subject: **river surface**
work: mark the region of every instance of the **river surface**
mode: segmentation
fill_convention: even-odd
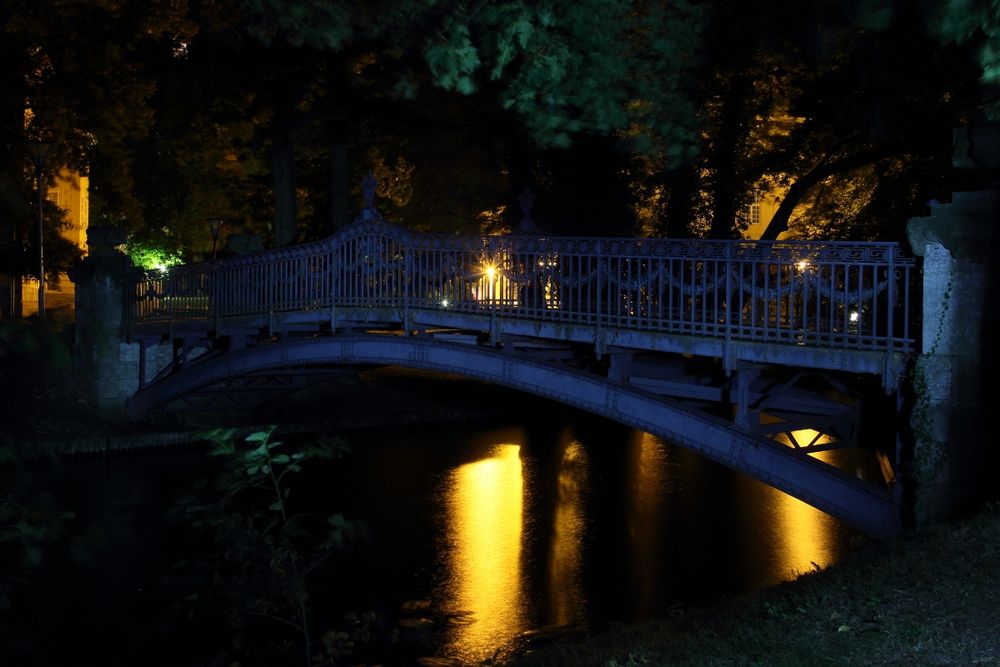
[[[761,589],[835,562],[856,533],[818,510],[760,483],[651,436],[579,415],[563,425],[447,430],[395,436],[356,454],[357,475],[352,493],[358,512],[384,540],[381,550],[394,589],[413,599],[429,599],[434,609],[460,611],[464,622],[450,623],[440,635],[439,653],[469,663],[482,661],[527,632],[558,628],[597,628],[613,622],[629,622],[732,594]],[[410,553],[405,564],[390,556]]]
[[[351,454],[303,481],[295,493],[319,499],[362,529],[339,565],[339,577],[310,592],[313,607],[330,609],[327,619],[346,612],[373,612],[384,636],[409,648],[380,657],[386,664],[405,664],[419,656],[441,656],[474,665],[523,643],[525,636],[568,630],[588,632],[767,587],[837,561],[857,534],[824,514],[776,490],[649,435],[546,403],[546,414],[528,418],[347,433]],[[32,612],[66,628],[79,653],[103,660],[139,659],[144,664],[185,664],[183,649],[159,637],[153,619],[178,603],[159,581],[194,544],[163,544],[170,534],[162,510],[206,471],[202,450],[189,450],[63,463],[44,473],[58,503],[72,507],[78,522],[101,534],[102,545],[86,566],[75,565],[39,585]],[[862,476],[872,475],[869,469],[847,461]]]

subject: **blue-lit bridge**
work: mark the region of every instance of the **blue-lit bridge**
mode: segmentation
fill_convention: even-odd
[[[871,484],[812,455],[817,452],[856,444],[858,404],[839,380],[846,374],[879,377],[885,390],[894,390],[915,343],[910,334],[910,285],[915,261],[893,243],[834,243],[582,238],[521,235],[469,236],[415,234],[385,222],[370,205],[356,222],[324,241],[182,267],[142,279],[130,289],[125,303],[129,337],[140,344],[140,387],[127,405],[132,416],[169,406],[207,409],[254,404],[360,365],[398,365],[477,378],[566,403],[652,433],[768,483],[873,535],[891,534],[898,529],[898,503],[891,484],[892,456],[879,455],[888,481]],[[148,383],[147,352],[169,343],[170,362]]]

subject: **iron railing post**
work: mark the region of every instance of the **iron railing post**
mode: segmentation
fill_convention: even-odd
[[[723,311],[723,316],[725,319],[725,333],[723,347],[723,359],[725,374],[729,375],[732,369],[731,348],[732,331],[731,314],[732,278],[732,246],[734,242],[728,240],[726,244],[724,280],[725,278],[725,292],[726,296]]]
[[[329,244],[329,255],[328,264],[330,277],[328,286],[329,292],[329,302],[330,322],[331,332],[335,334],[337,326],[337,317],[336,313],[337,293],[339,282],[338,278],[339,264],[336,260],[338,255],[339,241],[338,236],[333,236]]]
[[[895,247],[889,246],[887,254],[887,292],[888,299],[887,310],[887,337],[890,342],[890,349],[895,346],[896,334],[894,326],[894,311],[897,297],[896,292],[897,290],[894,259]]]
[[[213,258],[211,271],[209,274],[209,288],[207,291],[208,304],[207,305],[208,311],[207,315],[214,320],[215,334],[217,338],[220,334],[220,317],[219,299],[221,295],[221,291],[218,284],[218,269],[213,252]]]
[[[604,271],[602,249],[602,240],[598,239],[595,244],[596,246],[596,258],[597,268],[596,283],[597,287],[595,321],[595,338],[594,342],[595,350],[595,355],[599,361],[602,357],[604,352],[602,338],[603,334],[602,327],[603,320],[602,303],[602,294],[604,286]]]
[[[402,285],[403,291],[403,330],[405,335],[410,335],[410,281],[413,274],[413,257],[412,244],[408,237],[403,248],[403,255],[404,259],[403,266]]]
[[[887,251],[887,287],[887,324],[886,337],[887,343],[885,351],[885,364],[883,374],[883,387],[889,390],[890,380],[892,373],[892,362],[896,341],[896,335],[894,327],[894,313],[896,297],[896,281],[894,264],[895,246],[888,246]],[[874,282],[877,286],[877,274]],[[892,378],[892,384],[895,384],[895,378]],[[861,310],[859,303],[859,315]]]
[[[138,281],[127,277],[123,283],[122,298],[123,320],[124,330],[127,338],[131,337],[134,323],[138,320],[138,315],[135,311],[138,309],[137,289]]]

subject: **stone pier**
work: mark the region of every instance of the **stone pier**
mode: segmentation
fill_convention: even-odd
[[[955,193],[950,204],[932,205],[929,217],[911,219],[907,231],[914,253],[923,257],[921,350],[911,373],[913,402],[911,415],[912,447],[904,458],[904,478],[909,485],[909,509],[917,525],[950,517],[965,506],[984,497],[989,480],[995,473],[996,447],[988,417],[997,406],[993,403],[994,390],[990,362],[996,358],[998,304],[996,300],[996,227],[1000,218],[1000,190],[988,190]]]
[[[92,226],[87,230],[88,256],[69,273],[75,285],[76,324],[74,330],[73,355],[74,369],[102,416],[112,418],[125,418],[125,401],[139,388],[140,344],[128,342],[127,323],[124,319],[125,288],[142,271],[133,265],[128,257],[114,249],[125,241],[124,231],[119,228]],[[146,350],[146,381],[150,380],[171,361],[172,350],[169,344],[150,346]]]

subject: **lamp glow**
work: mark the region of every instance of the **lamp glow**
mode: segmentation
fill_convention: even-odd
[[[851,311],[849,314],[849,318],[850,322],[855,323],[859,322],[859,315],[858,311]]]

